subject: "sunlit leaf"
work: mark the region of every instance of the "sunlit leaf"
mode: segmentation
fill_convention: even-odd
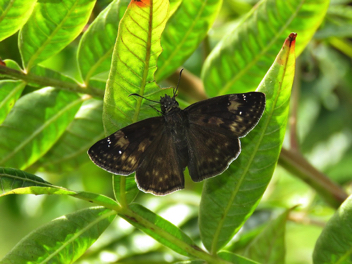
[[[154,81],[154,75],[159,54],[161,53],[160,38],[166,23],[168,7],[168,1],[164,0],[142,1],[135,1],[133,0],[128,7],[124,16],[120,23],[118,36],[114,50],[112,60],[112,65],[104,99],[104,107],[103,120],[106,134],[112,133],[120,128],[138,120],[155,115],[155,110],[151,109],[148,105],[142,105],[142,98],[132,97],[127,97],[132,93],[136,93],[148,97],[158,98],[156,93],[165,94]]]
[[[72,263],[80,257],[99,237],[104,230],[108,227],[115,217],[116,212],[100,207],[93,207],[65,215],[56,219],[32,232],[18,243],[13,250],[8,253],[0,262],[1,264],[10,263]]]
[[[88,20],[95,3],[95,0],[63,0],[59,1],[38,1],[32,14],[25,26],[20,30],[19,45],[24,67],[28,71],[35,65],[40,62],[47,59],[60,51],[76,38],[81,32]]]
[[[161,89],[154,81],[154,74],[158,57],[161,52],[160,40],[161,34],[166,24],[169,3],[165,0],[153,0],[151,1],[132,1],[128,7],[124,16],[120,23],[118,37],[114,49],[112,60],[112,65],[104,98],[103,121],[106,135],[110,134],[123,127],[139,120],[156,114],[155,110],[150,107],[150,102],[147,104],[142,104],[142,98],[132,96],[128,96],[134,92],[143,96],[158,100],[160,95],[164,95],[166,91]],[[116,197],[125,196],[125,187],[118,183],[114,183]],[[129,180],[129,183],[133,185],[137,189],[135,182]],[[116,176],[113,181],[119,181],[120,177]],[[133,189],[131,185],[129,189]],[[131,197],[127,199],[131,201]]]
[[[194,0],[192,1],[183,1],[178,7],[176,11],[167,22],[166,26],[161,39],[161,44],[163,51],[158,60],[158,68],[156,74],[156,79],[159,81],[167,77],[171,74],[194,52],[206,35],[214,21],[222,4],[222,0]],[[173,4],[177,5],[178,3]]]
[[[298,39],[296,53],[299,55],[310,40],[323,19],[329,4],[329,0],[290,0],[286,1],[276,0],[265,0],[258,3],[243,21],[234,30],[224,37],[211,53],[208,57],[202,69],[202,78],[207,93],[210,97],[231,93],[246,92],[255,90],[268,70],[274,60],[277,53],[286,37],[292,32],[298,33]]]
[[[35,6],[36,0],[14,0],[10,1],[6,0],[0,0],[0,41],[10,36],[16,32],[25,24],[32,12]]]
[[[43,88],[20,98],[15,105],[3,123],[0,127],[0,165],[2,166],[23,169],[29,166],[46,153],[55,143],[64,132],[66,128],[74,118],[75,115],[83,101],[79,96],[70,92],[57,90],[52,88]]]
[[[266,106],[265,111],[258,125],[245,137],[241,139],[242,151],[239,156],[222,175],[210,179],[205,182],[203,190],[200,208],[200,230],[203,243],[209,251],[215,253],[231,239],[234,234],[238,231],[245,221],[253,212],[265,190],[270,180],[276,165],[285,133],[288,115],[290,94],[293,81],[295,64],[294,43],[295,36],[292,34],[287,39],[283,47],[272,66],[259,86],[258,90],[266,94]]]

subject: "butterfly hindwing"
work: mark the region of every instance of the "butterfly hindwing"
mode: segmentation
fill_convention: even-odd
[[[155,117],[143,120],[123,128],[94,144],[88,151],[89,156],[94,163],[105,170],[115,174],[124,175],[128,175],[135,171],[144,155],[144,152],[159,135],[162,131],[163,127],[163,117]]]
[[[221,173],[226,170],[229,164],[233,160],[240,154],[240,143],[239,138],[230,133],[223,133],[224,130],[218,131],[196,124],[191,124],[188,132],[189,148],[189,161],[188,165],[189,173],[193,181],[198,182]]]
[[[184,176],[183,172],[187,164],[187,160],[183,158],[182,153],[177,153],[177,148],[171,134],[171,131],[165,127],[163,132],[159,136],[149,147],[145,154],[144,158],[136,172],[136,181],[140,189],[158,195],[164,195],[173,191],[184,188]]]

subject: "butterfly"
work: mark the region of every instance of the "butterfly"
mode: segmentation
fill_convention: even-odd
[[[195,103],[182,110],[176,100],[176,91],[171,98],[169,95],[161,96],[160,101],[161,116],[146,119],[127,126],[94,144],[88,151],[89,157],[96,165],[109,172],[120,175],[128,175],[136,171],[136,180],[139,190],[157,195],[164,195],[184,188],[184,171],[187,166],[192,180],[196,182],[218,175],[225,171],[233,160],[237,158],[241,151],[240,138],[250,132],[259,121],[265,108],[265,95],[260,92],[253,92],[237,94],[230,94],[216,97]]]

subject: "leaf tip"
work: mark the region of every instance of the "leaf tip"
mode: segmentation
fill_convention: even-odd
[[[150,5],[150,0],[132,0],[130,4],[131,8],[135,7],[136,6],[143,8],[151,6]]]
[[[294,46],[296,41],[297,33],[293,33],[295,32],[291,33],[290,34],[285,41],[285,44],[284,45],[289,47]]]
[[[280,65],[284,65],[287,61],[288,57],[287,58],[288,54],[294,54],[295,50],[295,45],[297,34],[298,33],[290,33],[290,34],[286,39],[282,47],[282,52],[280,53],[279,54],[276,60]]]

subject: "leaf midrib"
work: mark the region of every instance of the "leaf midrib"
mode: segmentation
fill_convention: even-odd
[[[149,22],[148,26],[148,30],[146,53],[145,66],[143,70],[142,83],[141,81],[140,92],[139,94],[142,96],[144,95],[145,87],[149,69],[150,60],[152,43],[151,44],[153,25],[153,11],[154,0],[151,0],[150,3]],[[138,118],[140,111],[142,102],[142,98],[138,98],[136,108],[136,110],[132,119],[132,122],[135,123],[138,119]]]

